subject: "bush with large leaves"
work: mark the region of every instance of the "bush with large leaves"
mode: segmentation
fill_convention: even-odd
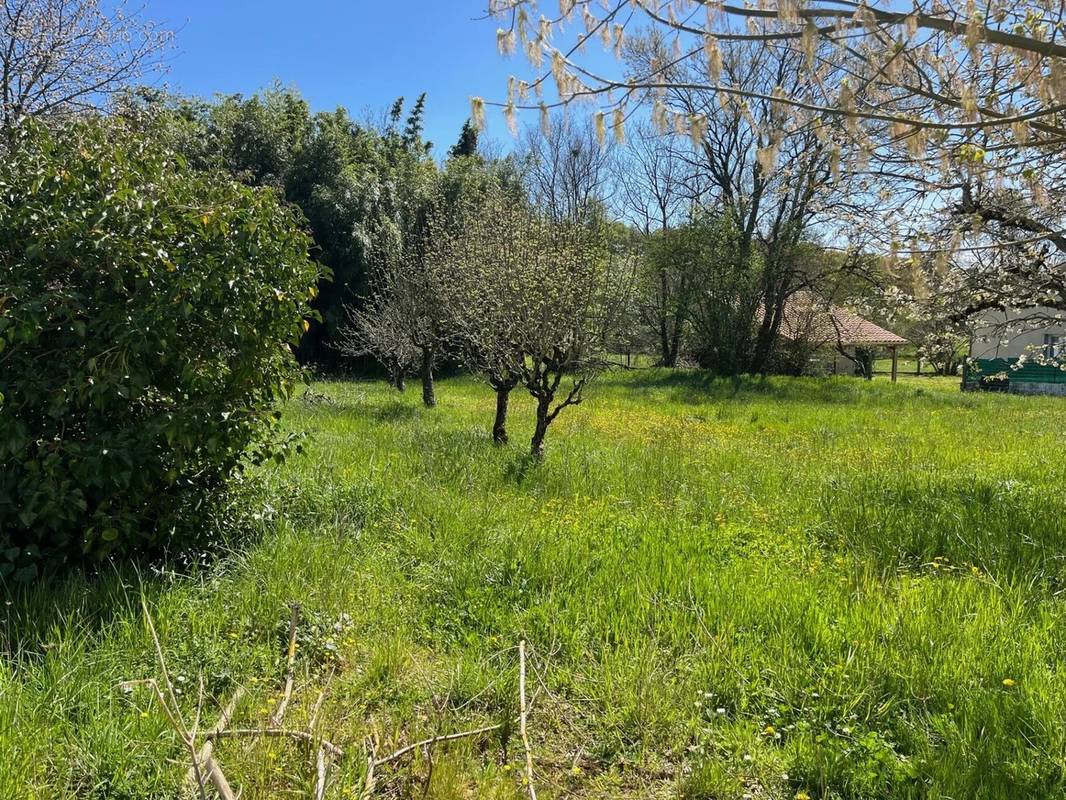
[[[58,133],[33,124],[18,129],[0,170],[0,570],[30,576],[40,560],[92,559],[153,549],[204,527],[206,511],[247,463],[277,454],[276,403],[289,393],[297,376],[291,349],[305,329],[305,316],[319,273],[308,257],[309,240],[296,217],[269,189],[251,189],[219,174],[193,170],[147,135],[132,131],[113,119],[74,123]]]

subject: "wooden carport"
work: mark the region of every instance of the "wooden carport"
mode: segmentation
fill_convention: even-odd
[[[780,332],[781,336],[796,341],[802,340],[816,346],[833,348],[839,353],[853,362],[857,362],[856,351],[860,349],[886,348],[892,355],[891,380],[895,382],[898,376],[898,347],[907,344],[907,340],[848,310],[833,304],[809,292],[799,292],[788,302]],[[867,377],[872,379],[872,365]]]

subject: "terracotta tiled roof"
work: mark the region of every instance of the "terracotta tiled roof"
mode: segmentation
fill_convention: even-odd
[[[785,309],[785,316],[780,329],[780,335],[791,340],[802,338],[847,346],[882,345],[891,346],[906,344],[907,340],[849,311],[808,293],[799,293],[790,300]]]

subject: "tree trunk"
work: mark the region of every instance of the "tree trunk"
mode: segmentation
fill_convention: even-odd
[[[426,407],[434,407],[436,403],[433,370],[433,354],[432,349],[427,348],[422,351],[421,377],[423,401]]]
[[[406,386],[405,381],[405,377],[403,369],[398,366],[394,366],[392,373],[392,384],[395,389],[401,393],[405,391]]]
[[[754,351],[747,371],[753,374],[763,374],[767,368],[775,337],[776,332],[770,319],[764,319],[757,333]]]
[[[545,435],[550,421],[549,414],[550,398],[538,398],[535,429],[531,443],[531,456],[538,460],[543,459],[545,447],[544,442]]]
[[[662,318],[659,324],[660,352],[660,362],[663,367],[675,367],[676,359],[671,352],[671,341],[665,318]]]
[[[509,398],[511,387],[506,385],[496,388],[496,412],[492,432],[493,442],[497,445],[505,445],[508,441],[508,437],[506,426],[508,410]]]
[[[672,367],[676,367],[680,351],[680,342],[681,338],[682,324],[680,320],[675,319],[672,333],[670,339],[665,366]]]

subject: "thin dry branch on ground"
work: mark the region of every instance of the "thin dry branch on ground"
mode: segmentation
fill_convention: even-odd
[[[199,751],[197,758],[207,778],[214,784],[218,779],[225,780],[212,757],[214,742],[208,737]],[[245,686],[238,686],[223,709],[216,724],[209,733],[219,733],[228,726],[238,704],[245,694]],[[191,786],[197,786],[198,780],[196,767],[191,765],[186,775],[186,783]]]
[[[314,794],[315,800],[324,800],[327,785],[329,765],[327,761],[325,748],[320,744],[316,749],[315,767],[316,771],[316,781]],[[309,734],[314,735],[317,721],[326,692],[324,687],[319,693],[312,707],[309,718],[307,730]],[[332,679],[333,673],[325,680],[327,688]]]
[[[309,743],[316,742],[316,737],[306,731],[278,728],[247,728],[245,729],[229,729],[210,735],[214,739],[248,737],[289,738]],[[345,752],[342,748],[325,739],[320,739],[321,745],[328,753],[337,757],[343,757]]]
[[[369,800],[372,796],[376,787],[375,762],[376,764],[376,747],[373,737],[366,737],[364,743],[365,751],[367,755],[367,766],[364,781],[363,789],[360,795],[360,800]]]
[[[519,643],[519,657],[520,661],[519,670],[520,718],[520,733],[525,753],[525,763],[526,781],[530,800],[537,800],[534,782],[532,755],[528,736],[527,725],[526,687],[526,643],[524,639]]]
[[[297,629],[300,607],[293,603],[290,622],[286,658],[286,678],[280,701],[265,728],[232,729],[228,727],[239,703],[245,693],[245,687],[239,685],[221,712],[219,719],[211,730],[201,734],[199,729],[203,697],[203,686],[201,681],[200,698],[194,723],[190,729],[183,718],[158,636],[146,606],[144,612],[147,625],[151,634],[166,693],[155,678],[122,682],[121,687],[126,691],[135,686],[146,686],[150,688],[172,727],[188,751],[192,763],[186,775],[186,783],[197,790],[201,800],[207,800],[206,787],[209,781],[223,800],[235,800],[236,796],[213,755],[215,743],[218,739],[232,737],[264,737],[287,738],[305,742],[315,747],[316,800],[324,799],[328,772],[327,756],[339,758],[344,757],[344,749],[316,735],[314,730],[325,695],[323,688],[312,707],[307,731],[290,730],[280,727],[293,695]],[[198,750],[197,740],[203,738],[203,744]]]
[[[142,599],[142,606],[147,626],[151,635],[155,652],[166,690],[165,695],[156,679],[123,682],[122,686],[125,690],[136,685],[144,685],[151,688],[157,701],[163,710],[171,726],[179,736],[189,753],[191,760],[191,771],[201,800],[206,800],[205,778],[209,779],[223,800],[234,800],[235,796],[221,769],[209,754],[206,760],[201,761],[196,745],[196,739],[201,711],[198,705],[196,721],[191,731],[185,722],[173,685],[159,638],[146,605]]]
[[[287,652],[286,677],[282,696],[270,720],[270,727],[280,727],[291,699],[294,683],[294,669],[296,650],[296,635],[300,609],[299,605],[294,603],[291,608],[291,614]]]
[[[479,728],[461,732],[430,737],[401,748],[389,755],[380,759],[376,759],[374,763],[375,767],[383,766],[423,747],[430,747],[438,743],[457,740],[487,733],[501,728],[502,724],[498,723]]]
[[[320,690],[310,712],[306,730],[283,728],[281,724],[294,693],[294,673],[299,606],[293,604],[289,629],[285,683],[281,698],[266,727],[254,728],[229,728],[238,705],[246,692],[245,686],[238,686],[222,710],[214,726],[204,733],[199,731],[204,689],[201,682],[200,698],[194,723],[190,729],[183,718],[159,639],[146,607],[145,617],[153,642],[162,677],[162,684],[154,678],[124,682],[121,686],[126,690],[138,685],[149,687],[189,753],[192,763],[186,775],[186,783],[197,790],[201,800],[207,800],[206,788],[209,781],[223,800],[235,800],[236,795],[213,757],[216,741],[225,738],[285,738],[306,743],[314,748],[315,783],[313,797],[317,800],[325,800],[331,758],[344,758],[346,750],[317,734],[316,727],[327,689]],[[378,759],[376,741],[368,736],[364,743],[367,767],[360,797],[365,800],[373,797],[377,783],[376,769],[391,764],[414,752],[424,749],[428,757],[435,745],[487,734],[504,728],[506,723],[496,723],[460,732],[435,735],[402,747]],[[526,689],[527,666],[525,639],[519,642],[519,716],[515,721],[519,723],[525,755],[524,782],[531,800],[537,800],[534,782],[532,753],[528,733],[529,704]],[[204,741],[197,749],[197,739]],[[430,777],[424,788],[428,791]]]

